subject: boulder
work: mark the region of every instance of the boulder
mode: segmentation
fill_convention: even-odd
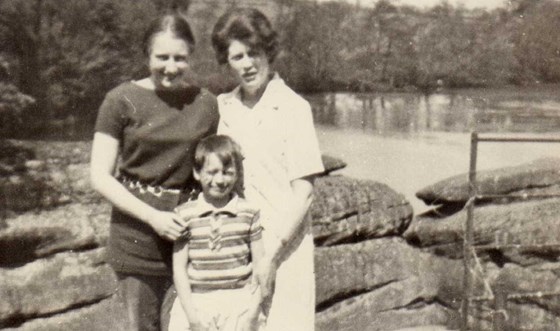
[[[26,320],[33,318],[50,316],[73,308],[98,302],[113,295],[116,290],[116,278],[111,268],[104,261],[104,248],[83,252],[69,252],[61,253],[45,259],[41,259],[16,268],[0,269],[0,278],[2,282],[0,286],[0,327],[15,326]]]
[[[379,331],[395,330],[408,327],[426,325],[441,324],[445,325],[455,312],[447,308],[436,303],[427,303],[417,304],[409,303],[402,306],[394,306],[406,302],[399,299],[401,294],[399,289],[384,289],[379,293],[368,293],[360,296],[349,302],[346,302],[323,312],[319,312],[316,316],[316,331],[354,331],[358,330]],[[385,304],[385,299],[389,299],[390,305]],[[393,298],[397,300],[390,300]]]
[[[319,307],[331,304],[354,295],[370,291],[393,283],[397,283],[405,280],[414,279],[417,284],[421,284],[422,290],[413,289],[411,295],[415,296],[411,301],[420,298],[424,300],[430,300],[437,296],[441,277],[438,273],[439,269],[452,270],[461,270],[461,262],[436,257],[409,246],[402,238],[394,237],[369,240],[358,243],[316,248],[315,255],[315,264],[317,303]],[[347,270],[352,270],[351,274]]]
[[[560,198],[548,198],[550,199],[517,202],[508,204],[477,206],[474,211],[473,227],[474,231],[474,244],[479,245],[521,245],[517,247],[499,247],[478,252],[481,256],[492,259],[496,263],[501,265],[507,262],[512,262],[522,265],[529,265],[556,260],[560,255],[560,241],[557,236],[560,231],[560,223],[557,218],[560,213]],[[453,258],[462,258],[462,243],[467,214],[465,208],[459,212],[446,217],[441,217],[432,213],[416,217],[403,235],[413,246],[424,247],[437,254]]]
[[[341,176],[325,176],[317,179],[314,192],[314,200],[310,208],[313,225],[313,232],[316,245],[323,246],[352,242],[356,242],[372,238],[402,234],[412,219],[413,211],[411,206],[404,196],[394,191],[386,185],[372,181],[354,179]]]
[[[317,309],[317,330],[390,330],[418,325],[445,324],[459,307],[461,295],[462,267],[461,262],[437,257],[410,246],[401,238],[396,237],[370,240],[358,243],[316,248],[315,256],[316,291]],[[415,317],[410,319],[399,319],[409,315]],[[481,287],[476,283],[477,288]]]
[[[0,230],[0,266],[16,265],[30,261],[40,257],[48,256],[58,252],[69,250],[82,250],[88,248],[94,248],[104,244],[108,235],[109,208],[106,204],[100,205],[90,205],[72,204],[38,214],[30,212],[5,220],[6,226]]]
[[[83,331],[87,330],[128,331],[126,316],[125,307],[118,302],[116,294],[106,299],[90,304],[65,311],[51,316],[39,317],[30,319],[19,325],[1,329],[5,331],[47,331],[78,330]]]
[[[542,158],[526,164],[492,170],[481,171],[477,171],[477,180],[478,194],[486,195],[509,194],[516,192],[529,195],[539,193],[539,190],[533,191],[532,189],[544,188],[548,186],[560,184],[560,158]],[[417,192],[416,196],[427,204],[432,205],[450,204],[459,203],[463,204],[469,199],[468,184],[468,174],[462,174],[441,181],[424,188]],[[560,189],[556,191],[560,193]]]

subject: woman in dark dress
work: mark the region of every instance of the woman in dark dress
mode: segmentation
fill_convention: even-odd
[[[219,118],[216,99],[211,93],[191,84],[190,58],[195,42],[189,25],[181,15],[166,15],[154,21],[146,32],[143,45],[150,71],[149,77],[121,84],[108,93],[99,111],[95,129],[91,159],[91,178],[93,187],[113,204],[107,255],[109,262],[116,272],[119,280],[119,294],[127,308],[129,325],[128,330],[159,330],[160,307],[166,289],[171,283],[171,257],[173,241],[184,234],[184,223],[171,211],[186,198],[191,180],[194,148],[200,139],[216,132]]]

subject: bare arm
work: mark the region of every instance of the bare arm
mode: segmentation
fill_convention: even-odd
[[[90,175],[93,188],[101,194],[119,209],[133,216],[152,227],[161,236],[170,240],[175,240],[181,235],[184,228],[184,223],[174,214],[176,213],[160,211],[150,206],[137,198],[126,189],[113,175],[114,170],[116,165],[119,151],[119,141],[115,138],[107,134],[97,132],[94,137],[92,149]]]
[[[274,285],[276,276],[276,272],[281,261],[280,261],[285,252],[289,247],[289,243],[295,239],[297,233],[303,228],[304,222],[304,218],[312,201],[312,193],[313,189],[312,178],[298,179],[292,181],[291,185],[294,197],[289,215],[286,219],[284,231],[276,235],[278,239],[260,260],[255,270],[258,278],[261,285],[262,295],[264,299],[263,306],[265,315],[268,313],[269,305],[274,294]]]
[[[254,272],[251,286],[253,290],[247,313],[246,324],[241,330],[258,330],[259,321],[259,317],[262,312],[265,319],[268,314],[272,297],[272,293],[267,290],[272,287],[262,283],[267,281],[267,279],[261,279],[258,272],[263,266],[264,248],[262,239],[252,240],[250,245],[253,268]]]
[[[188,243],[188,239],[182,238],[174,242],[173,257],[173,278],[179,300],[189,322],[191,330],[204,330],[201,323],[199,314],[193,305],[191,286],[187,272],[188,254],[189,250]]]
[[[264,247],[262,239],[251,241],[251,253],[253,272],[253,281],[257,283],[252,285],[258,285],[257,291],[259,292],[258,295],[254,295],[253,298],[257,297],[260,299],[257,305],[261,305],[263,299],[266,300],[269,294],[267,291],[269,287],[266,283],[263,283],[267,280],[259,277],[262,275],[259,272],[264,265],[263,263],[264,253]]]
[[[291,184],[293,196],[290,212],[286,217],[282,232],[277,234],[278,239],[270,252],[267,252],[268,259],[277,264],[287,248],[286,246],[290,243],[303,228],[305,216],[311,204],[312,200],[313,186],[312,177],[306,177],[293,180]]]

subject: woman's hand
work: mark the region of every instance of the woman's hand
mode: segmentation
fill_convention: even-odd
[[[157,210],[151,214],[149,218],[149,223],[158,235],[161,237],[171,241],[174,241],[185,234],[186,229],[186,225],[185,221],[174,212],[161,211]]]
[[[240,322],[239,327],[239,331],[260,331],[261,322],[260,318],[262,317],[261,314],[262,311],[260,302],[261,302],[260,294],[258,294],[258,297],[253,300],[249,306],[249,308],[241,317],[239,321]]]
[[[209,329],[209,325],[208,323],[204,323],[201,319],[197,318],[194,318],[194,320],[189,319],[189,330],[192,331],[208,331]]]
[[[205,324],[200,321],[189,321],[189,330],[192,331],[208,331],[209,329],[209,325]]]
[[[210,329],[210,325],[209,321],[204,318],[199,310],[191,307],[186,313],[189,324],[189,330],[192,331],[207,331]]]
[[[259,331],[260,327],[259,314],[258,310],[256,313],[252,311],[250,311],[245,314],[241,319],[240,327],[239,330],[242,331]]]

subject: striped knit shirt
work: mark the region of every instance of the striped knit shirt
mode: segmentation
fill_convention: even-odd
[[[176,212],[186,221],[190,236],[188,243],[188,257],[187,272],[192,290],[209,290],[242,288],[249,282],[252,271],[250,242],[261,239],[262,229],[259,219],[259,210],[240,197],[235,196],[225,207],[218,209],[208,204],[201,195],[196,201],[189,201],[177,207]]]

